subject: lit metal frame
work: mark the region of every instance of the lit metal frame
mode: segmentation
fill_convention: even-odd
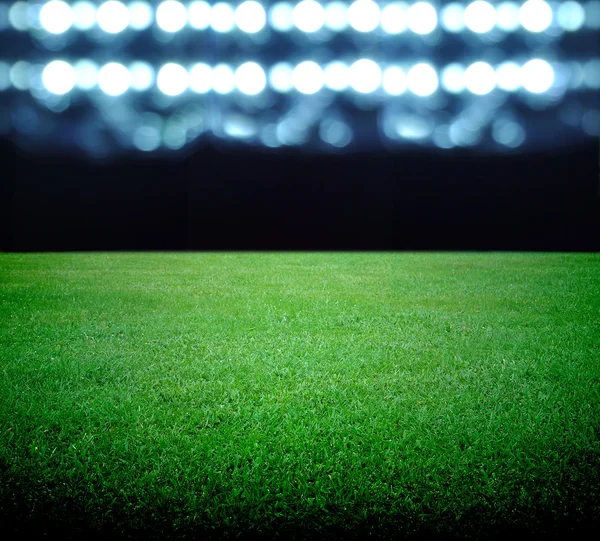
[[[101,155],[129,147],[141,150],[178,149],[203,136],[268,147],[297,146],[314,151],[358,150],[384,146],[415,145],[440,148],[471,147],[499,152],[556,145],[548,136],[548,125],[559,125],[571,140],[600,135],[600,56],[585,50],[578,54],[562,48],[563,38],[583,42],[600,28],[600,1],[551,3],[543,0],[491,3],[481,0],[465,3],[451,2],[437,8],[435,2],[329,2],[323,5],[313,0],[273,3],[267,7],[255,0],[240,3],[166,0],[154,6],[139,0],[125,4],[114,0],[95,5],[85,0],[68,4],[61,0],[0,4],[0,41],[15,33],[28,35],[42,50],[19,58],[0,58],[0,112],[11,119],[0,123],[0,131],[12,133],[25,144],[50,144],[45,129],[33,130],[22,117],[37,118],[37,125],[51,124],[63,133],[62,142]],[[132,56],[141,38],[166,59],[158,62]],[[437,58],[448,39],[462,46],[463,54],[444,63]],[[99,122],[112,133],[110,137],[86,136]],[[94,106],[78,117],[69,112],[72,105],[86,103]],[[510,56],[502,52],[504,43],[517,51]],[[274,42],[285,57],[269,53]],[[189,49],[199,41],[200,53],[190,55]],[[77,49],[87,49],[87,55],[75,55]],[[19,55],[17,46],[6,52]]]

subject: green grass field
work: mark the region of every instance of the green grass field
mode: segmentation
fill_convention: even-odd
[[[0,521],[3,531],[22,536],[26,532],[109,538],[275,538],[317,539],[358,538],[479,538],[521,531],[532,537],[587,531],[600,523],[600,254],[486,253],[281,253],[115,254],[0,254]]]

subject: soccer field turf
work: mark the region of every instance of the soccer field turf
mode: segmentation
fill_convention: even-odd
[[[168,538],[273,536],[329,539],[370,534],[376,538],[490,536],[507,530],[542,535],[597,526],[600,516],[600,254],[493,253],[145,253],[83,254],[0,254],[0,518],[4,532],[21,535],[25,532]]]

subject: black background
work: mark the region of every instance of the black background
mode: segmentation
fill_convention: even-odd
[[[27,154],[7,140],[0,141],[0,249],[7,251],[134,250],[543,250],[596,251],[600,249],[600,198],[598,140],[590,139],[587,143],[557,151],[509,156],[487,156],[464,151],[448,152],[405,151],[364,154],[317,156],[299,152],[232,151],[204,145],[182,157],[130,156],[108,163],[91,162],[75,156]]]

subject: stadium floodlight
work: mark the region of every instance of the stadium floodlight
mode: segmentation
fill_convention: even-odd
[[[379,25],[381,16],[380,9],[378,5],[373,0],[357,0],[350,5],[347,14],[348,21],[351,27],[360,32],[364,33],[373,31]]]
[[[600,132],[594,125],[600,109],[600,55],[589,43],[590,36],[600,28],[600,0],[567,0],[558,3],[547,0],[451,0],[442,3],[426,0],[203,0],[43,0],[33,3],[18,0],[0,5],[0,33],[4,35],[5,48],[0,64],[0,109],[34,108],[43,122],[65,129],[63,136],[49,139],[50,130],[29,130],[19,143],[27,146],[62,145],[80,148],[74,134],[69,133],[67,109],[86,110],[84,122],[90,141],[102,141],[104,155],[134,147],[143,152],[177,150],[197,138],[236,140],[239,144],[277,148],[291,144],[312,151],[399,148],[405,143],[444,149],[463,146],[503,152],[559,146],[566,137],[578,140]],[[12,121],[25,115],[17,111],[2,125],[19,133],[23,125]]]
[[[520,7],[520,21],[522,26],[531,32],[538,33],[542,32],[549,27],[553,18],[552,8],[543,0],[528,0]]]
[[[77,76],[75,70],[71,64],[61,60],[55,60],[46,65],[42,73],[42,81],[46,89],[53,94],[60,95],[66,94],[74,88],[77,81]]]
[[[188,13],[183,4],[175,0],[167,0],[158,5],[156,12],[156,21],[159,27],[164,31],[170,33],[174,33],[180,31],[187,23]]]
[[[102,67],[98,74],[98,85],[104,93],[110,96],[119,96],[129,90],[131,77],[129,70],[122,64],[115,62],[110,62]]]
[[[295,88],[303,94],[314,94],[320,90],[321,90],[324,85],[324,73],[322,67],[313,61],[304,61],[295,67],[292,73],[292,81]]]
[[[437,13],[433,6],[426,2],[417,2],[408,9],[407,16],[407,22],[409,29],[416,33],[424,35],[432,32],[437,27]]]
[[[157,75],[157,85],[160,91],[169,96],[178,96],[187,90],[189,83],[189,75],[187,71],[183,66],[171,62],[162,66]]]
[[[407,76],[407,86],[412,93],[418,96],[424,97],[432,94],[438,89],[438,77],[434,68],[430,65],[426,63],[419,63],[409,69]]]
[[[244,94],[252,96],[258,94],[264,90],[266,86],[266,76],[264,71],[260,65],[254,62],[246,62],[237,69],[235,73],[236,87]]]
[[[42,27],[47,31],[54,34],[61,34],[70,29],[73,23],[73,11],[69,5],[61,0],[52,0],[42,6],[39,17]]]
[[[72,7],[72,15],[73,19],[72,23],[74,28],[81,31],[85,31],[90,29],[96,25],[96,6],[89,1],[83,0],[74,3]],[[41,8],[43,10],[45,6]]]
[[[240,4],[235,11],[235,21],[238,27],[243,31],[247,33],[253,34],[258,32],[264,28],[266,23],[266,14],[264,8],[259,2],[253,0],[249,0]]]
[[[313,0],[302,0],[293,10],[292,15],[295,26],[303,32],[309,33],[313,33],[321,29],[325,22],[325,11],[322,5]]]
[[[353,63],[349,68],[350,76],[350,86],[357,92],[363,94],[368,94],[374,92],[380,87],[382,79],[381,69],[377,63],[370,59],[360,59]]]
[[[235,15],[233,9],[229,3],[219,2],[212,7],[211,16],[211,26],[214,31],[221,33],[227,33],[233,30],[235,26]]]
[[[121,32],[126,29],[129,23],[129,9],[122,3],[115,0],[109,0],[100,6],[97,11],[97,20],[99,27],[107,33],[116,34]]]

